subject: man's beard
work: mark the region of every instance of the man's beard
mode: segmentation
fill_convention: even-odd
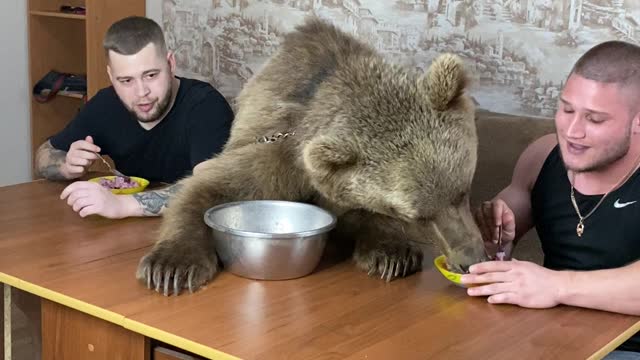
[[[592,172],[602,170],[622,158],[628,153],[630,146],[630,128],[629,131],[622,140],[606,150],[605,154],[601,158],[593,160],[593,162],[582,167],[569,167],[566,162],[563,161],[566,169],[576,173],[587,172]],[[562,150],[561,152],[560,151],[562,157]]]
[[[164,115],[170,104],[172,98],[173,90],[171,86],[170,86],[164,97],[160,99],[155,107],[149,115],[149,116],[143,118],[138,116],[138,114],[135,110],[135,106],[129,109],[129,111],[139,122],[144,123],[148,123],[156,121],[163,115]]]

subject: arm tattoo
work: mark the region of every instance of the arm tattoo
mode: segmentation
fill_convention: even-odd
[[[143,208],[143,214],[146,216],[159,216],[164,210],[164,209],[169,207],[170,198],[179,191],[182,186],[181,184],[174,184],[160,190],[151,191],[133,194],[133,196]]]
[[[67,152],[54,148],[49,141],[48,141],[41,145],[36,154],[36,160],[37,172],[43,177],[50,180],[66,180],[66,179],[59,169],[64,164]]]

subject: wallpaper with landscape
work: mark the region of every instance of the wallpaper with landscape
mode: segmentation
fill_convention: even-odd
[[[623,0],[337,0],[162,0],[162,24],[171,49],[176,53],[179,74],[204,80],[211,83],[232,101],[248,78],[252,76],[278,47],[283,35],[311,13],[330,21],[374,46],[391,61],[416,70],[425,69],[436,54],[453,51],[464,59],[474,78],[471,93],[479,107],[502,113],[547,116],[553,115],[562,84],[574,61],[586,50],[601,41],[619,39],[634,42],[640,41],[640,1]]]

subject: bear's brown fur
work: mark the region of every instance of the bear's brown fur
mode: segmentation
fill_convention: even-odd
[[[355,240],[354,261],[362,270],[389,280],[421,270],[424,244],[435,241],[457,271],[486,258],[480,234],[470,213],[468,196],[476,164],[477,144],[473,102],[464,94],[466,75],[461,59],[447,53],[436,58],[427,72],[419,77],[387,62],[370,47],[318,19],[310,19],[286,36],[280,49],[255,77],[247,83],[238,98],[238,110],[230,138],[222,153],[202,164],[194,175],[180,181],[181,187],[164,215],[157,244],[140,262],[137,277],[152,288],[178,294],[182,288],[197,289],[211,279],[220,268],[209,230],[203,221],[203,214],[208,208],[225,202],[255,199],[275,199],[316,203],[339,216],[337,233]],[[256,138],[287,132],[295,134],[271,143],[259,143]]]

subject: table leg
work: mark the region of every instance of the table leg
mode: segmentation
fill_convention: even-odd
[[[12,333],[11,320],[11,288],[8,284],[3,284],[4,290],[3,301],[4,327],[3,325],[4,339],[4,360],[11,360],[11,349],[12,341],[11,337]]]

